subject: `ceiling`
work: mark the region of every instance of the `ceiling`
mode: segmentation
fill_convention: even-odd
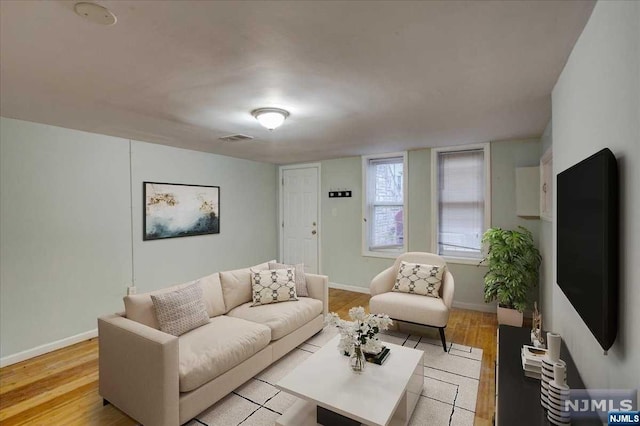
[[[456,145],[541,135],[551,116],[551,91],[594,6],[593,1],[300,2],[100,1],[118,17],[117,25],[102,26],[80,18],[73,11],[74,1],[1,1],[0,6],[0,109],[2,116],[249,159],[282,164],[425,147]],[[271,132],[259,126],[249,112],[258,107],[282,107],[292,113],[281,128]],[[253,141],[225,142],[218,138],[238,132],[256,137]]]

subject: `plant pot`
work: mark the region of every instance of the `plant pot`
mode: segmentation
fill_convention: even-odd
[[[498,323],[500,324],[509,325],[517,327],[522,327],[523,323],[523,313],[516,310],[502,307],[498,305],[497,311]]]

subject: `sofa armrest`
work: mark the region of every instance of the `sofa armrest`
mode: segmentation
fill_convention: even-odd
[[[305,273],[306,281],[309,297],[322,301],[323,305],[323,314],[325,317],[328,313],[328,276]]]
[[[168,334],[118,315],[108,315],[98,318],[99,346],[99,392],[102,397],[142,424],[166,426],[179,424],[179,380],[178,369],[179,365],[178,338]]]
[[[453,276],[448,269],[445,271],[445,275],[442,286],[442,298],[444,302],[448,309],[452,309],[452,303],[454,295],[454,288],[455,290],[454,280]]]
[[[372,279],[370,286],[370,292],[371,296],[391,291],[396,277],[396,272],[394,266],[391,266],[381,272]]]

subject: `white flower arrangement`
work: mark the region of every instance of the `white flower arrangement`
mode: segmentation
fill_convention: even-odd
[[[378,337],[378,333],[383,330],[387,330],[393,323],[388,315],[374,314],[366,314],[363,307],[354,307],[349,310],[349,316],[353,321],[342,320],[336,313],[330,313],[327,317],[326,322],[330,325],[336,326],[339,330],[341,337],[338,349],[341,353],[352,355],[354,351],[355,346],[359,343],[361,350],[366,353],[378,354],[382,349],[382,343]]]

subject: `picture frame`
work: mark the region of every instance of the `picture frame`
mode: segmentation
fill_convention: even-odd
[[[220,233],[220,186],[214,186],[155,182],[143,181],[143,241],[215,234]]]

